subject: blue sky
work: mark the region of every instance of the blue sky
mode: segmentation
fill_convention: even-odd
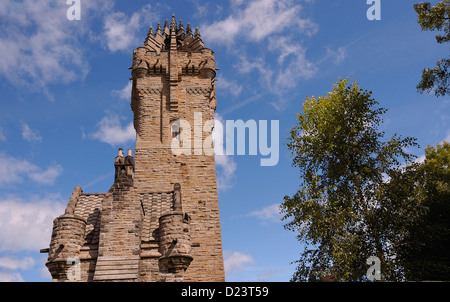
[[[271,167],[260,167],[260,156],[226,156],[215,159],[218,173],[222,234],[227,281],[288,281],[295,269],[294,262],[302,250],[293,233],[285,230],[276,209],[285,196],[294,194],[300,182],[298,171],[291,166],[291,157],[284,143],[306,96],[326,94],[340,77],[354,79],[388,110],[382,128],[388,137],[396,133],[416,137],[421,147],[409,151],[420,157],[424,154],[423,148],[450,139],[450,102],[448,97],[436,99],[433,95],[417,93],[416,88],[423,68],[448,55],[448,46],[436,44],[433,33],[421,31],[413,6],[416,1],[381,1],[381,21],[369,21],[365,15],[369,7],[364,0],[299,0],[155,1],[81,0],[81,21],[68,21],[65,13],[70,6],[58,0],[3,0],[0,5],[0,153],[2,160],[0,167],[0,281],[51,281],[45,265],[46,254],[39,254],[39,249],[48,247],[53,219],[63,213],[74,187],[79,184],[85,192],[106,192],[113,183],[113,160],[118,148],[134,148],[129,82],[132,51],[143,44],[149,27],[170,18],[173,13],[186,24],[199,27],[205,45],[214,51],[218,69],[217,96],[217,118],[223,120],[279,120],[279,163]]]

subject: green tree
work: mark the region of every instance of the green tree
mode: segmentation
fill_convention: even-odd
[[[414,5],[414,8],[418,15],[418,21],[423,31],[443,31],[443,35],[440,34],[436,36],[436,41],[440,44],[442,44],[450,41],[450,0],[439,1],[434,7],[428,2],[419,3]],[[450,87],[449,83],[450,75],[449,69],[450,65],[450,58],[444,58],[437,62],[436,67],[423,69],[422,78],[417,87],[420,93],[433,91],[437,97],[441,96],[450,95]]]
[[[293,166],[299,168],[302,181],[299,190],[291,197],[286,195],[280,209],[286,222],[285,228],[298,233],[297,238],[305,247],[291,281],[310,281],[317,280],[326,275],[334,275],[337,280],[346,281],[365,280],[365,275],[368,267],[365,261],[371,256],[377,256],[381,261],[382,275],[385,280],[399,280],[398,269],[394,260],[394,251],[389,239],[394,236],[390,229],[395,229],[398,225],[386,227],[393,218],[390,212],[390,204],[385,197],[387,185],[387,177],[395,172],[403,162],[411,162],[414,157],[404,152],[406,148],[417,145],[414,138],[402,138],[396,134],[387,141],[382,140],[385,134],[378,129],[386,109],[375,107],[379,104],[371,97],[373,92],[361,90],[356,82],[349,84],[349,79],[341,79],[327,96],[323,96],[307,98],[303,105],[303,112],[297,115],[299,121],[291,130],[287,145],[293,156]],[[402,217],[394,217],[398,222]]]
[[[444,141],[435,147],[431,146],[426,148],[425,161],[419,165],[411,165],[407,171],[398,172],[391,182],[393,187],[403,186],[412,188],[402,196],[398,196],[397,201],[403,204],[413,204],[420,208],[419,215],[410,221],[405,229],[405,235],[396,244],[396,252],[398,260],[404,268],[405,278],[412,281],[431,280],[450,281],[450,152],[450,143]]]

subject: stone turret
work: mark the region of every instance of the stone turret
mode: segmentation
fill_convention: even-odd
[[[54,280],[62,281],[73,280],[76,278],[68,274],[69,269],[73,266],[72,259],[78,258],[85,239],[86,220],[78,216],[74,215],[74,210],[77,204],[79,198],[82,193],[81,187],[77,186],[74,190],[64,214],[56,218],[53,222],[53,227],[50,245],[48,252],[48,260],[46,264]]]
[[[183,213],[182,209],[181,194],[181,186],[177,183],[174,187],[174,197],[172,210],[159,218],[159,251],[162,256],[159,259],[160,264],[171,274],[165,277],[171,279],[165,281],[180,281],[184,280],[184,273],[187,269],[193,258],[190,254],[191,250],[190,222],[190,218],[187,213]]]

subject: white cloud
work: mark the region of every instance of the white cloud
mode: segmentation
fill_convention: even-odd
[[[37,198],[35,197],[29,198],[26,202],[20,198],[14,197],[10,197],[0,200],[0,234],[0,250],[9,250],[13,251],[26,250],[37,250],[47,247],[50,241],[52,229],[52,223],[54,219],[64,213],[66,202],[57,194],[49,194],[49,195]],[[30,262],[19,264],[17,261],[16,265],[26,267]],[[13,265],[12,263],[7,265]]]
[[[280,273],[281,271],[278,269],[264,269],[261,273],[257,275],[257,282],[269,282],[272,277]]]
[[[247,216],[251,217],[255,217],[264,221],[273,221],[278,222],[280,221],[282,216],[280,212],[280,205],[278,204],[275,204],[268,206],[260,210],[253,211],[246,215]]]
[[[279,37],[270,41],[269,46],[269,50],[276,52],[280,52],[278,59],[279,68],[273,80],[272,89],[277,95],[287,88],[295,87],[300,80],[305,79],[309,79],[316,75],[318,71],[318,68],[306,58],[306,49],[298,43],[293,42],[290,38],[285,36],[286,37]]]
[[[119,90],[114,90],[113,89],[112,94],[120,98],[125,100],[130,101],[131,97],[132,86],[132,82],[131,81],[127,83],[127,84],[123,89]]]
[[[233,185],[231,183],[237,169],[237,165],[231,156],[225,155],[224,144],[224,136],[225,134],[224,129],[225,123],[223,119],[220,115],[216,113],[215,116],[216,123],[212,134],[214,143],[215,155],[215,160],[216,168],[218,173],[217,180],[219,190],[223,190],[231,187]]]
[[[29,142],[38,142],[42,141],[42,137],[38,134],[37,130],[32,130],[29,126],[28,124],[24,123],[22,125],[22,137]]]
[[[149,4],[143,6],[129,18],[123,12],[114,12],[114,0],[81,1],[81,21],[68,21],[67,12],[70,6],[65,1],[57,0],[2,0],[0,6],[0,25],[2,29],[0,36],[0,74],[15,85],[43,91],[49,98],[53,98],[47,88],[48,84],[67,83],[84,79],[89,72],[90,68],[86,54],[86,50],[96,46],[95,43],[100,43],[113,52],[119,50],[127,50],[137,41],[136,36],[138,30],[154,16]],[[104,25],[100,28],[94,22],[98,22]]]
[[[216,155],[215,158],[216,167],[219,167],[218,172],[217,180],[218,188],[219,190],[223,190],[231,187],[232,185],[232,180],[236,171],[237,165],[234,161],[232,157],[225,155]]]
[[[249,264],[254,264],[255,262],[254,258],[250,255],[238,252],[226,251],[224,251],[224,266],[226,275],[228,276],[237,272],[243,269],[244,265]]]
[[[0,257],[0,268],[5,268],[11,270],[26,270],[34,266],[35,262],[34,258],[28,257],[27,257],[20,259],[15,256],[2,256],[4,257]]]
[[[114,52],[119,50],[123,50],[125,51],[129,50],[131,46],[137,42],[136,37],[132,34],[139,29],[139,19],[140,17],[138,13],[133,14],[129,19],[123,12],[118,12],[110,15],[106,18],[105,23],[105,33],[107,41],[107,45],[110,51]]]
[[[142,26],[148,27],[151,19],[156,19],[150,5],[145,5],[129,17],[122,12],[118,12],[112,13],[106,16],[104,28],[107,45],[110,51],[114,52],[117,51],[129,51],[132,47],[136,47],[143,43],[143,41],[139,41],[137,34],[139,30]]]
[[[254,0],[249,2],[246,7],[241,7],[242,1],[234,1],[233,5],[234,9],[231,15],[225,19],[211,24],[202,26],[202,34],[208,43],[215,43],[222,44],[233,43],[236,38],[243,38],[258,42],[271,35],[281,33],[288,27],[293,27],[308,35],[314,34],[317,30],[317,25],[308,19],[303,19],[298,16],[302,8],[295,1],[287,0]]]
[[[68,7],[65,1],[51,0],[26,0],[22,1],[4,0],[0,12],[0,24],[2,28],[0,35],[0,73],[15,85],[27,85],[34,88],[42,88],[48,83],[67,83],[83,77],[88,73],[88,67],[83,58],[82,51],[79,45],[78,40],[82,26],[77,27],[67,20],[66,13]]]
[[[63,168],[59,165],[51,166],[44,170],[38,166],[26,160],[19,159],[6,155],[8,154],[0,153],[1,158],[6,159],[1,170],[0,168],[0,186],[5,185],[19,183],[23,181],[24,177],[27,177],[32,180],[40,184],[52,185],[55,181],[58,176],[62,173]]]
[[[298,1],[286,0],[253,0],[248,2],[236,1],[232,2],[230,15],[214,23],[202,26],[201,31],[206,43],[234,45],[236,40],[239,45],[238,51],[230,47],[230,51],[235,52],[239,59],[239,63],[234,66],[240,74],[255,72],[261,89],[277,97],[271,104],[276,110],[283,110],[289,100],[290,90],[296,87],[301,80],[310,79],[317,75],[318,67],[312,62],[308,60],[305,47],[299,42],[298,35],[313,36],[318,30],[318,26],[310,18],[302,16],[303,8]],[[220,83],[220,78],[217,87],[232,90],[234,85],[226,81]],[[248,41],[264,45],[260,47],[249,46],[254,50],[250,52],[247,48]],[[267,58],[277,55],[277,60],[273,62]],[[340,54],[336,54],[337,59],[341,59]],[[239,85],[241,89],[246,87]],[[240,90],[236,90],[236,95]]]
[[[0,271],[0,282],[24,282],[24,280],[19,272],[4,272]]]
[[[236,97],[237,96],[240,94],[243,88],[242,86],[238,84],[238,82],[233,80],[229,80],[222,76],[218,79],[216,86],[217,89],[226,91],[232,95]]]
[[[117,146],[117,145],[131,142],[136,139],[136,134],[132,121],[124,127],[122,127],[121,122],[119,116],[115,115],[110,115],[105,117],[97,124],[98,130],[93,133],[89,134],[89,138],[96,139],[109,144],[113,146]]]
[[[331,48],[328,47],[326,48],[327,52],[325,58],[330,58],[334,59],[335,63],[339,63],[343,61],[346,57],[346,48],[344,47],[340,47],[336,50],[331,49]]]
[[[252,57],[249,60],[250,55],[244,53],[239,55],[239,63],[234,66],[240,74],[247,74],[256,71],[259,76],[259,84],[262,89],[279,97],[271,103],[274,108],[278,110],[284,109],[284,107],[289,100],[290,89],[296,88],[300,81],[310,79],[317,75],[319,70],[316,65],[307,59],[306,50],[301,44],[292,40],[287,36],[273,37],[267,44],[267,51],[274,53],[278,55],[276,62],[266,62],[264,56],[260,57]]]
[[[445,141],[449,143],[450,143],[450,131],[448,131],[447,133],[447,137],[443,140]]]
[[[414,162],[421,164],[425,162],[426,156],[425,154],[424,154],[420,156],[415,159]]]
[[[60,165],[56,165],[56,166],[49,167],[46,171],[30,172],[27,176],[36,182],[42,184],[50,185],[54,184],[55,181],[57,177],[61,174],[63,169]]]
[[[4,133],[4,131],[1,127],[0,129],[0,141],[6,142],[7,141],[6,137]]]

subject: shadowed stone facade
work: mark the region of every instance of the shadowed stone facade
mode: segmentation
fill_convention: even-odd
[[[133,111],[136,136],[135,157],[129,149],[126,157],[121,149],[114,162],[115,172],[114,183],[107,193],[84,193],[80,187],[75,188],[64,214],[54,220],[50,248],[41,250],[48,253],[47,266],[55,281],[67,281],[74,274],[81,281],[225,281],[223,259],[215,164],[212,144],[207,146],[192,144],[190,152],[176,155],[171,149],[173,138],[177,139],[180,119],[194,125],[194,116],[203,120],[213,120],[216,106],[214,53],[203,45],[198,27],[193,33],[189,23],[185,30],[181,19],[178,25],[173,15],[170,26],[167,21],[163,28],[159,23],[155,31],[151,26],[143,46],[133,51],[131,107]],[[193,126],[191,137],[204,142],[211,134],[213,125],[206,130],[202,125],[201,138]]]

